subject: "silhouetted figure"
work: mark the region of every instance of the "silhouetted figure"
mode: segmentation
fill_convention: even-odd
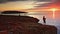
[[[44,24],[46,24],[46,20],[45,16],[43,16],[43,20]]]

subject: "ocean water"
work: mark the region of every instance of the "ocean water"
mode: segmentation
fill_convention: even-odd
[[[57,34],[60,34],[60,16],[59,18],[60,12],[58,11],[54,13],[52,12],[44,12],[40,11],[42,12],[30,12],[29,11],[28,16],[33,17],[39,19],[39,22],[37,22],[43,24],[43,20],[42,19],[44,15],[46,18],[46,25],[51,25],[56,26],[58,30],[57,29]]]

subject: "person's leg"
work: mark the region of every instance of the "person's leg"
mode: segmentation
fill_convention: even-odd
[[[46,21],[44,19],[44,23],[46,26]]]

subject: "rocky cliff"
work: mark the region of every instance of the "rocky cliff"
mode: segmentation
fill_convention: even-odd
[[[57,34],[57,28],[55,26],[43,25],[38,23],[39,20],[35,18],[26,16],[5,16],[7,15],[3,16],[5,15],[0,15],[0,34]]]

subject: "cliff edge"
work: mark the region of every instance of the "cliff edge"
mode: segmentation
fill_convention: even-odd
[[[47,25],[43,25],[38,23],[39,20],[35,18],[27,16],[12,16],[0,15],[0,34],[57,34],[57,28],[54,26]]]

